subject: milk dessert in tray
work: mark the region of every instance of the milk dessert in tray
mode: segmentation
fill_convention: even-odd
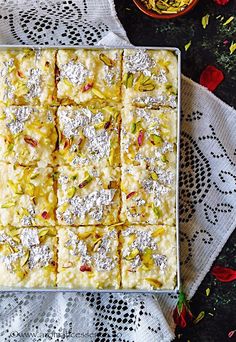
[[[179,111],[180,101],[180,55],[177,49],[165,48],[99,49],[85,48],[1,47],[0,52],[0,273],[0,291],[31,289],[36,290],[121,291],[170,292],[179,288],[178,216]]]

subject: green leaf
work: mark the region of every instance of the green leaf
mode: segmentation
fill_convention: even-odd
[[[211,15],[207,14],[206,15],[202,17],[202,22],[201,20],[203,28],[206,29],[207,26],[209,22],[209,18],[210,16]]]
[[[210,288],[207,288],[206,291],[206,296],[209,296],[210,292]]]
[[[185,51],[186,51],[190,48],[192,41],[191,43],[191,39],[185,46]]]
[[[194,324],[198,324],[205,316],[205,311],[201,311],[193,322]]]

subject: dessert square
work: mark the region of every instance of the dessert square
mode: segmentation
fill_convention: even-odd
[[[5,287],[47,288],[56,286],[56,267],[57,259],[56,255],[57,249],[57,243],[56,232],[54,228],[16,228],[5,227],[0,229],[0,286]]]
[[[74,166],[92,165],[109,166],[118,166],[120,161],[119,144],[120,112],[119,107],[109,106],[99,106],[99,108],[90,105],[82,107],[62,106],[58,108],[57,116],[59,137],[59,144],[58,161],[60,165],[68,164]]]
[[[122,112],[121,143],[121,155],[122,165],[132,165],[145,167],[152,165],[158,166],[162,164],[164,159],[165,160],[175,165],[176,159],[175,157],[176,153],[176,135],[177,115],[176,110],[165,107],[155,110],[145,108],[125,107]]]
[[[121,50],[99,50],[75,49],[71,50],[67,49],[59,49],[57,56],[57,64],[59,71],[59,81],[57,85],[57,95],[62,104],[78,104],[85,103],[92,100],[107,100],[115,102],[120,101],[121,85]]]
[[[90,166],[78,168],[72,168],[68,166],[63,166],[58,168],[58,199],[57,218],[60,225],[85,225],[102,224],[106,225],[118,222],[118,216],[120,208],[120,192],[119,188],[120,182],[120,173],[118,168],[104,167],[100,169]]]
[[[175,228],[170,226],[144,226],[139,225],[133,226],[124,227],[120,234],[121,252],[121,269],[122,289],[145,289],[149,290],[164,289],[174,289],[176,285],[176,276],[177,268]]]
[[[122,167],[121,185],[122,201],[122,206],[120,216],[121,222],[152,224],[162,224],[173,225],[175,222],[175,214],[176,194],[175,183],[176,185],[175,176],[175,168],[169,168],[164,165],[160,167],[150,167],[149,169],[131,165],[127,167]]]
[[[58,287],[84,289],[118,289],[120,286],[120,274],[118,250],[118,234],[114,227],[104,227],[88,226],[75,228],[69,227],[63,228],[59,228],[58,232],[59,238],[58,265],[58,272],[57,283]]]
[[[51,108],[42,107],[20,106],[22,107],[12,106],[7,107],[3,106],[0,106],[0,160],[14,164],[29,165],[36,165],[38,164],[46,166],[53,163],[53,153],[56,147],[57,135],[55,124],[55,109]]]
[[[50,167],[45,168],[35,167],[28,167],[16,166],[3,163],[0,163],[0,191],[1,195],[0,200],[0,225],[5,226],[10,225],[15,227],[30,226],[36,226],[55,225],[54,212],[56,204],[56,197],[54,191],[53,169]]]
[[[56,50],[50,49],[15,49],[4,51],[0,51],[0,101],[8,105],[30,105],[51,104],[56,101],[55,94],[55,58]]]
[[[134,49],[124,49],[123,74],[122,82],[123,84],[123,96],[125,104],[131,104],[140,107],[146,107],[156,109],[162,106],[169,106],[173,108],[177,107],[177,57],[173,52],[166,50],[156,50]]]

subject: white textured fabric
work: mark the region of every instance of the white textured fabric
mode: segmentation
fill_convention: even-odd
[[[182,121],[180,189],[181,257],[181,275],[183,288],[190,299],[193,295],[236,225],[236,164],[235,156],[236,136],[236,111],[221,101],[205,89],[183,76],[182,81]],[[104,342],[116,341],[139,342],[168,342],[174,338],[174,323],[172,319],[172,311],[176,304],[177,295],[160,295],[94,294],[62,293],[4,293],[0,295],[0,340],[21,342],[74,341],[78,340]],[[121,46],[129,45],[125,34],[118,21],[111,1],[99,0],[72,1],[17,1],[0,1],[0,43],[15,44],[23,43],[32,44],[94,44],[101,40],[99,44]],[[44,27],[42,31],[35,30],[38,13],[43,17],[47,17],[50,25]],[[68,35],[75,26],[75,33]],[[91,32],[95,33],[91,41]],[[33,18],[28,16],[33,12]],[[41,38],[38,32],[43,32]]]

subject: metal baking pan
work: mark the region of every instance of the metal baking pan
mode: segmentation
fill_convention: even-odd
[[[124,50],[128,48],[136,50],[138,49],[157,50],[168,50],[174,52],[177,57],[178,63],[178,70],[177,74],[178,80],[178,92],[177,97],[178,101],[177,106],[177,130],[176,128],[177,136],[176,143],[177,147],[176,166],[176,257],[177,263],[176,286],[173,290],[163,289],[152,290],[132,289],[91,289],[87,288],[83,289],[79,289],[73,288],[74,289],[64,288],[28,288],[6,287],[1,287],[0,292],[70,292],[76,292],[83,293],[87,292],[98,293],[130,293],[151,294],[172,293],[176,293],[180,288],[180,248],[179,225],[179,178],[180,156],[180,133],[181,99],[181,52],[178,48],[172,47],[154,47],[140,46],[136,47],[132,46],[130,47],[124,46],[126,47],[107,46],[101,45],[97,47],[85,46],[79,46],[75,45],[71,46],[67,46],[29,45],[0,45],[0,50],[3,51],[3,50],[28,48],[35,49],[87,49],[91,50],[112,49],[120,49]]]

